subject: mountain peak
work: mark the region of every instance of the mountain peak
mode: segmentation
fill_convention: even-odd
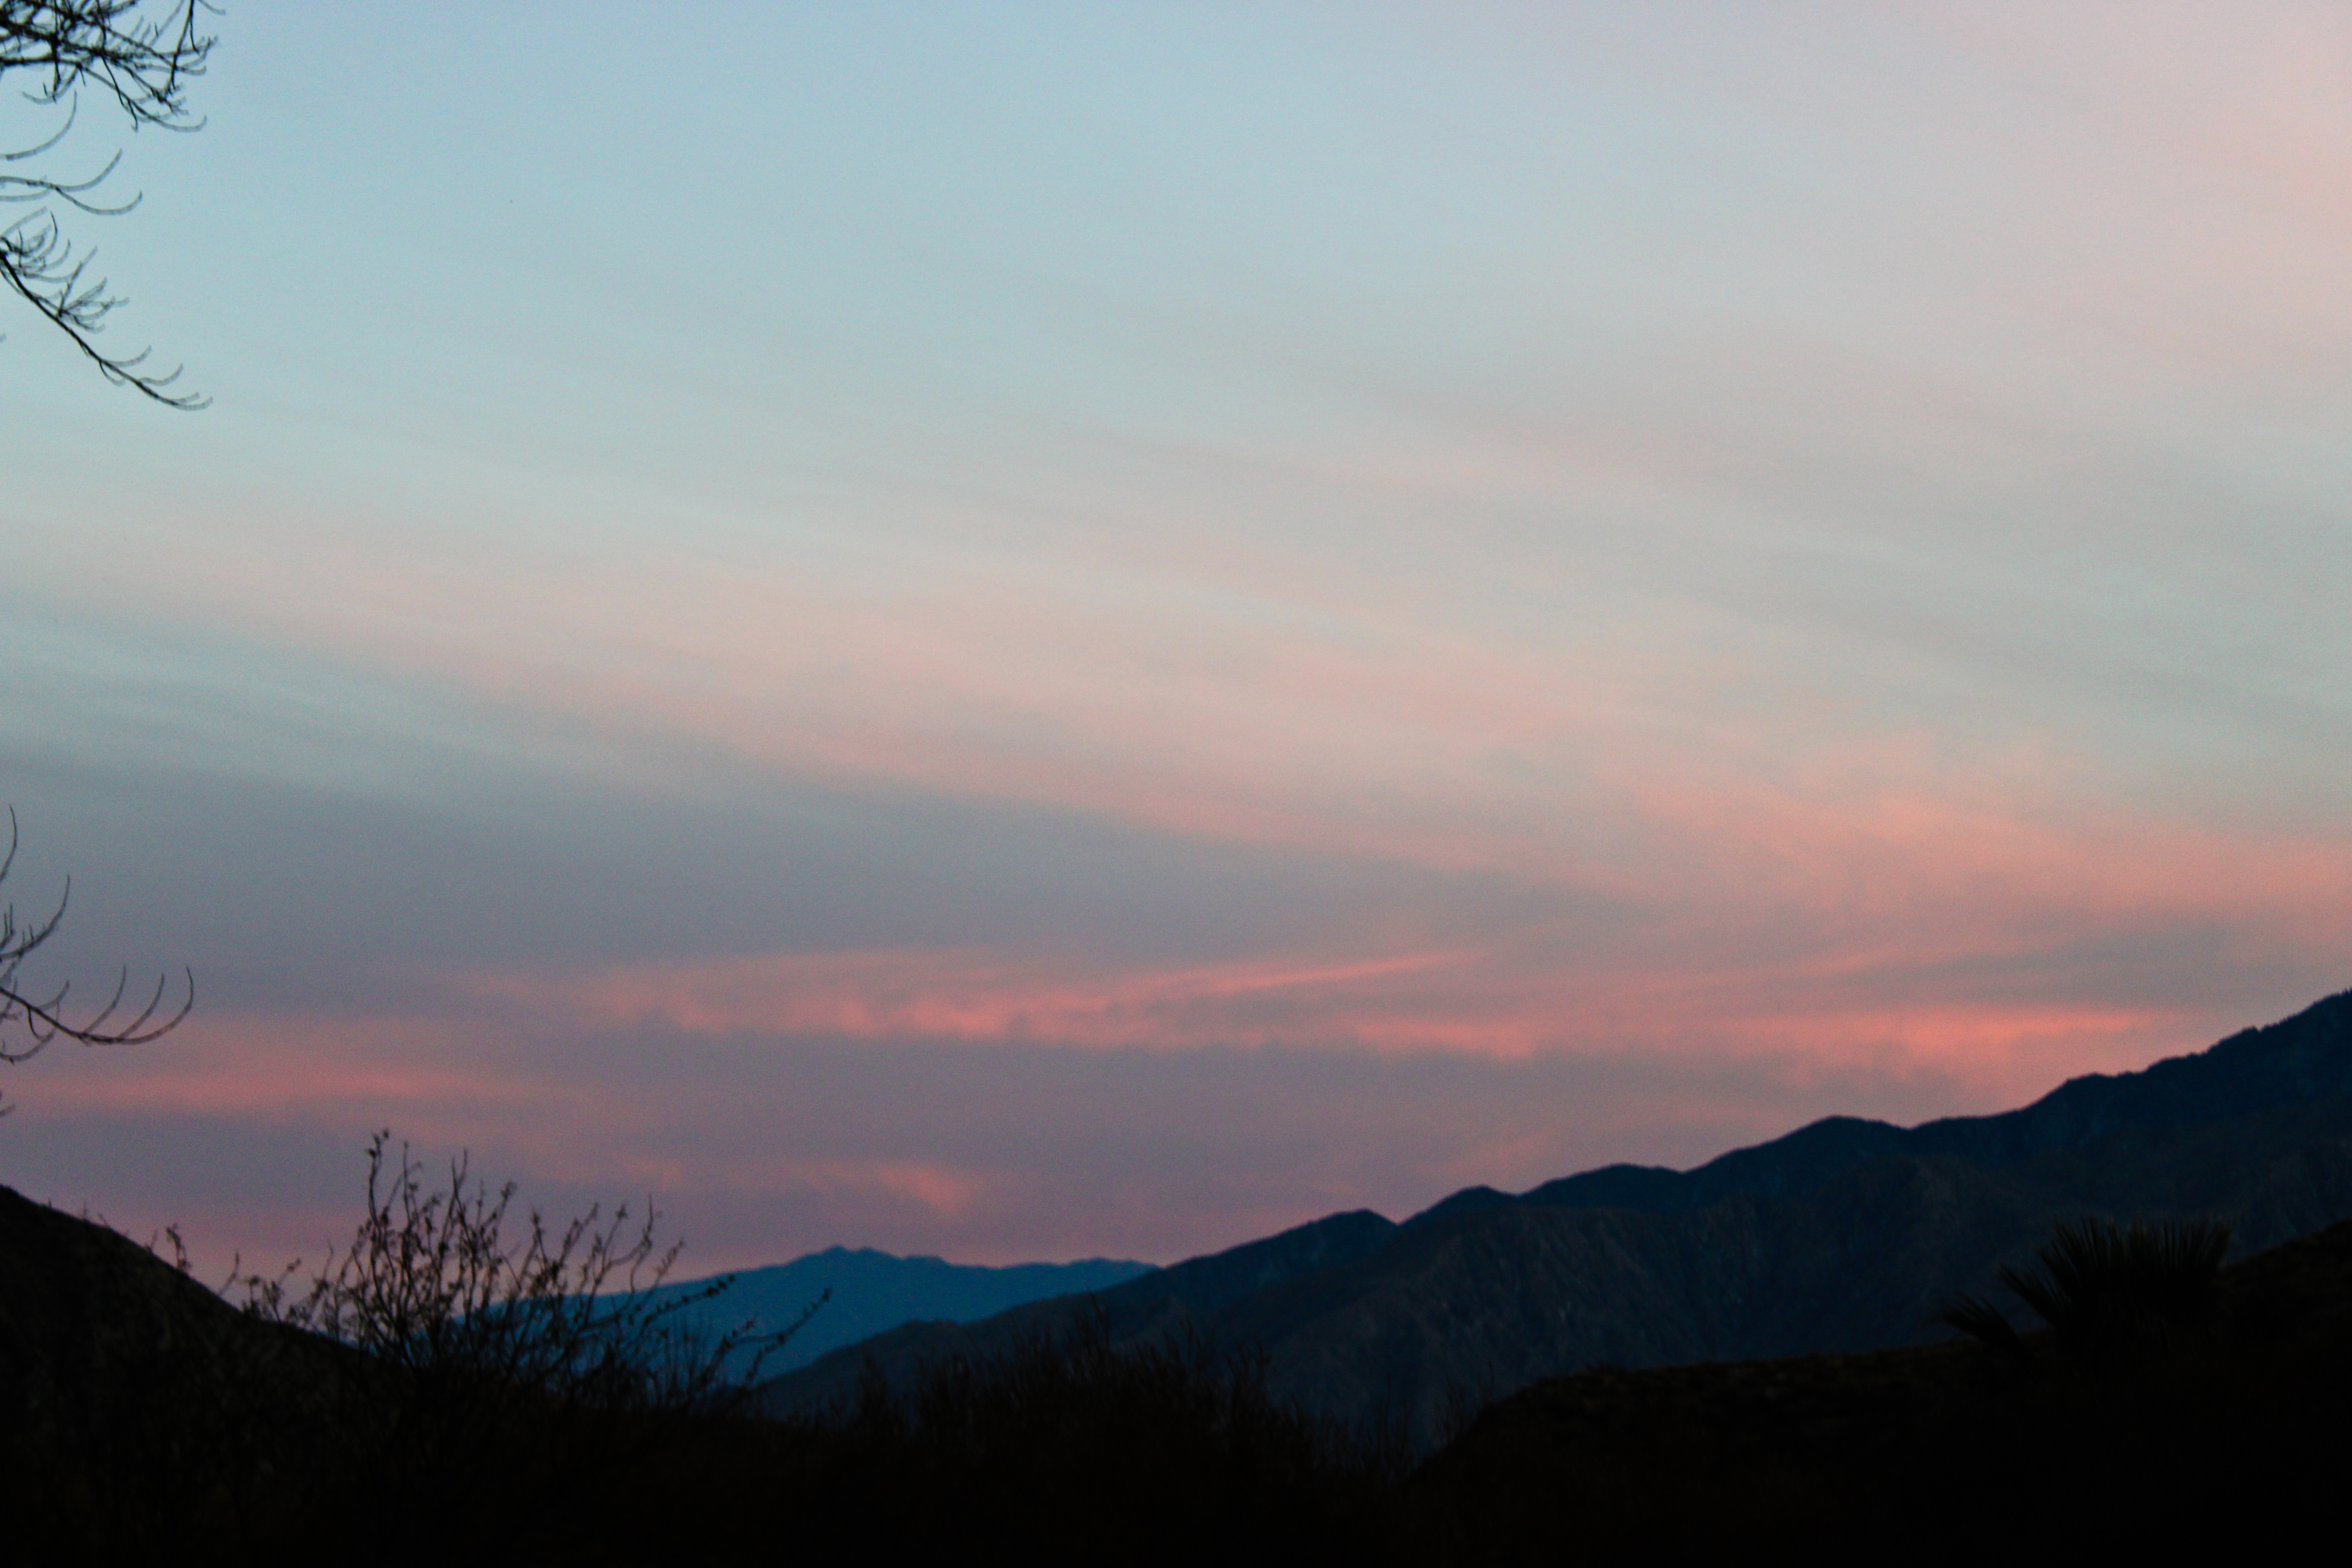
[[[2261,1110],[2275,1105],[2352,1093],[2352,991],[2329,996],[2283,1021],[2235,1033],[2203,1051],[2164,1058],[2138,1071],[2078,1075],[2025,1107],[1996,1114],[1937,1119],[1906,1129],[1885,1121],[1846,1115],[1827,1116],[1768,1142],[1734,1150],[1689,1171],[1619,1163],[1547,1182],[1516,1197],[1482,1185],[1461,1190],[1414,1216],[1409,1225],[1510,1204],[1675,1213],[1704,1207],[1737,1194],[1778,1196],[1803,1194],[1857,1164],[1895,1153],[1956,1155],[1995,1168],[2124,1130],[2151,1130]]]

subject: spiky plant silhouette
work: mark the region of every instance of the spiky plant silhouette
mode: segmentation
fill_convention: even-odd
[[[2233,1232],[2229,1221],[2209,1218],[2123,1225],[2104,1217],[2088,1216],[2056,1226],[2050,1240],[2037,1249],[2038,1269],[2004,1265],[1996,1272],[2000,1282],[2047,1326],[2061,1355],[2093,1363],[2126,1352],[2162,1350],[2210,1336],[2218,1325],[2221,1307],[2220,1269]],[[1990,1300],[1964,1293],[1937,1314],[1937,1321],[2002,1350],[2023,1356],[2032,1353],[2011,1318]]]

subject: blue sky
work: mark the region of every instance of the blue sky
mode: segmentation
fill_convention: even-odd
[[[553,1207],[648,1190],[713,1268],[848,1242],[981,1260],[1200,1251],[1341,1206],[1409,1211],[1471,1181],[1517,1187],[1612,1158],[1685,1163],[1832,1110],[1914,1118],[2018,1103],[2074,1072],[2137,1067],[2338,990],[2346,978],[2345,581],[2352,23],[2326,5],[774,6],[644,19],[620,8],[247,5],[226,14],[194,136],[126,135],[89,105],[58,166],[123,159],[138,212],[76,222],[131,303],[108,330],[185,363],[213,407],[178,416],[103,385],[28,314],[0,318],[1,788],[25,826],[19,909],[75,880],[58,976],[194,965],[204,1005],[166,1044],[11,1068],[0,1181],[139,1226],[175,1218],[220,1252],[312,1253],[345,1224],[365,1135],[378,1125],[519,1178]],[[0,124],[20,144],[50,123],[14,105]]]

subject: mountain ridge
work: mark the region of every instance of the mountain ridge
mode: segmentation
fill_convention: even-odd
[[[2082,1076],[2013,1111],[1899,1126],[1833,1117],[1684,1172],[1616,1165],[1541,1184],[1522,1196],[1468,1188],[1400,1224],[1358,1210],[1181,1264],[1090,1299],[1055,1299],[952,1330],[920,1324],[832,1354],[761,1387],[770,1409],[802,1409],[846,1398],[869,1362],[903,1385],[927,1360],[998,1353],[1098,1310],[1113,1338],[1138,1342],[1190,1329],[1268,1352],[1271,1387],[1329,1414],[1364,1419],[1399,1415],[1424,1439],[1442,1429],[1447,1406],[1601,1361],[1629,1364],[1868,1349],[1921,1339],[1938,1301],[1954,1289],[1983,1288],[1996,1264],[2021,1260],[2055,1219],[2084,1212],[2225,1213],[2240,1221],[2240,1248],[2270,1244],[2352,1214],[2352,994],[2337,994],[2283,1020],[2133,1073]]]
[[[1103,1290],[1158,1271],[1156,1266],[1133,1260],[1102,1258],[996,1266],[954,1264],[929,1255],[898,1256],[875,1249],[835,1246],[778,1264],[665,1284],[640,1294],[655,1301],[677,1301],[675,1326],[711,1339],[749,1326],[752,1335],[770,1335],[803,1324],[760,1363],[771,1375],[789,1372],[844,1345],[859,1342],[912,1321],[959,1323],[992,1317],[1038,1300]],[[747,1346],[730,1364],[748,1372],[755,1350]],[[728,1288],[704,1300],[697,1299],[723,1279]]]
[[[2352,990],[2328,996],[2283,1021],[2239,1031],[2204,1050],[2167,1058],[2129,1073],[2079,1075],[2021,1108],[1978,1116],[1939,1118],[1910,1127],[1851,1116],[1825,1117],[1764,1143],[1736,1149],[1687,1171],[1620,1163],[1546,1182],[1516,1197],[1486,1188],[1466,1188],[1412,1217],[1406,1224],[1499,1201],[1565,1207],[1607,1206],[1664,1212],[1704,1206],[1738,1191],[1781,1196],[1804,1191],[1864,1161],[1902,1152],[1954,1154],[1995,1168],[2130,1127],[2153,1128],[2248,1111],[2287,1099],[2314,1100],[2352,1094]]]

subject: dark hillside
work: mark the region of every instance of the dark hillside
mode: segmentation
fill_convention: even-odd
[[[2263,1252],[2224,1271],[2219,1338],[2090,1364],[2069,1363],[2044,1335],[2030,1336],[2021,1359],[1969,1341],[1874,1352],[1580,1373],[1538,1384],[1491,1407],[1411,1483],[1399,1512],[1423,1555],[1469,1559],[1524,1542],[1572,1540],[1597,1559],[1801,1545],[1811,1552],[1882,1552],[1939,1560],[2046,1556],[2063,1548],[2180,1550],[2228,1542],[2234,1552],[2336,1514],[2343,1447],[2337,1416],[2352,1389],[2352,1223]]]
[[[913,1323],[827,1355],[763,1385],[764,1407],[778,1414],[827,1409],[854,1396],[869,1361],[897,1387],[910,1387],[919,1366],[948,1354],[1000,1354],[1036,1337],[1063,1332],[1098,1305],[1114,1341],[1137,1342],[1165,1334],[1185,1322],[1204,1323],[1239,1300],[1295,1276],[1345,1265],[1376,1251],[1397,1229],[1392,1222],[1368,1210],[1327,1217],[1262,1240],[1171,1266],[1090,1296],[1059,1298],[1030,1304],[973,1324]]]
[[[905,1401],[864,1400],[847,1423],[826,1427],[746,1419],[727,1403],[603,1405],[563,1396],[562,1379],[519,1382],[518,1363],[410,1363],[373,1357],[238,1311],[124,1237],[0,1190],[0,1510],[9,1562],[66,1563],[319,1552],[358,1563],[775,1555],[779,1536],[872,1554],[970,1553],[976,1542],[1003,1542],[1051,1560],[1190,1561],[1242,1539],[1283,1551],[1362,1546],[1366,1529],[1402,1474],[1401,1455],[1367,1447],[1266,1397],[1252,1367],[1199,1348],[1128,1353],[1085,1329],[928,1380]]]
[[[257,1467],[286,1462],[301,1422],[319,1419],[335,1387],[332,1352],[320,1342],[252,1322],[208,1289],[110,1229],[62,1214],[0,1187],[0,1491],[11,1518],[48,1517],[68,1530],[106,1507],[126,1476],[169,1479],[172,1504],[194,1509],[186,1522],[200,1523],[207,1502],[233,1509],[244,1501]]]
[[[2254,1255],[2221,1273],[2188,1338],[1965,1340],[1874,1352],[1585,1372],[1542,1382],[1479,1413],[1460,1437],[1419,1469],[1271,1396],[1251,1368],[1200,1347],[1114,1348],[1096,1327],[936,1371],[902,1399],[867,1395],[835,1426],[746,1421],[716,1411],[618,1415],[494,1397],[509,1417],[482,1427],[438,1418],[480,1406],[235,1312],[123,1238],[0,1193],[0,1347],[7,1375],[0,1495],[14,1550],[26,1561],[124,1561],[152,1553],[331,1552],[351,1562],[774,1553],[778,1530],[890,1557],[1013,1547],[1031,1557],[1174,1563],[1235,1552],[1423,1562],[1489,1562],[1530,1547],[1601,1562],[1801,1547],[1811,1554],[1948,1558],[2246,1542],[2334,1510],[2352,1380],[2352,1224]],[[1549,1244],[1544,1232],[1516,1247],[1468,1226],[1399,1238],[1434,1255],[1492,1243],[1509,1258]],[[1949,1160],[1878,1162],[1927,1190]],[[1705,1328],[1722,1333],[1775,1287],[1769,1266],[1754,1272],[1749,1304]],[[1741,1198],[1717,1208],[1763,1226],[1774,1200]],[[1514,1222],[1557,1220],[1566,1212],[1518,1209]],[[1722,1237],[1695,1237],[1691,1267]]]
[[[2129,1132],[2009,1167],[1989,1170],[1950,1156],[1898,1155],[1857,1166],[1801,1197],[1732,1196],[1700,1211],[1665,1214],[1517,1205],[1484,1209],[1401,1230],[1388,1247],[1353,1264],[1290,1279],[1207,1320],[1217,1337],[1262,1344],[1273,1354],[1273,1389],[1338,1415],[1366,1419],[1403,1401],[1418,1435],[1433,1436],[1450,1407],[1592,1363],[1642,1366],[1902,1345],[1937,1336],[1931,1317],[1953,1291],[1982,1289],[1996,1263],[2025,1257],[2056,1221],[2083,1212],[2228,1216],[2238,1221],[2240,1251],[2273,1244],[2352,1214],[2352,1099],[2315,1106],[2288,1106],[2216,1125]]]

